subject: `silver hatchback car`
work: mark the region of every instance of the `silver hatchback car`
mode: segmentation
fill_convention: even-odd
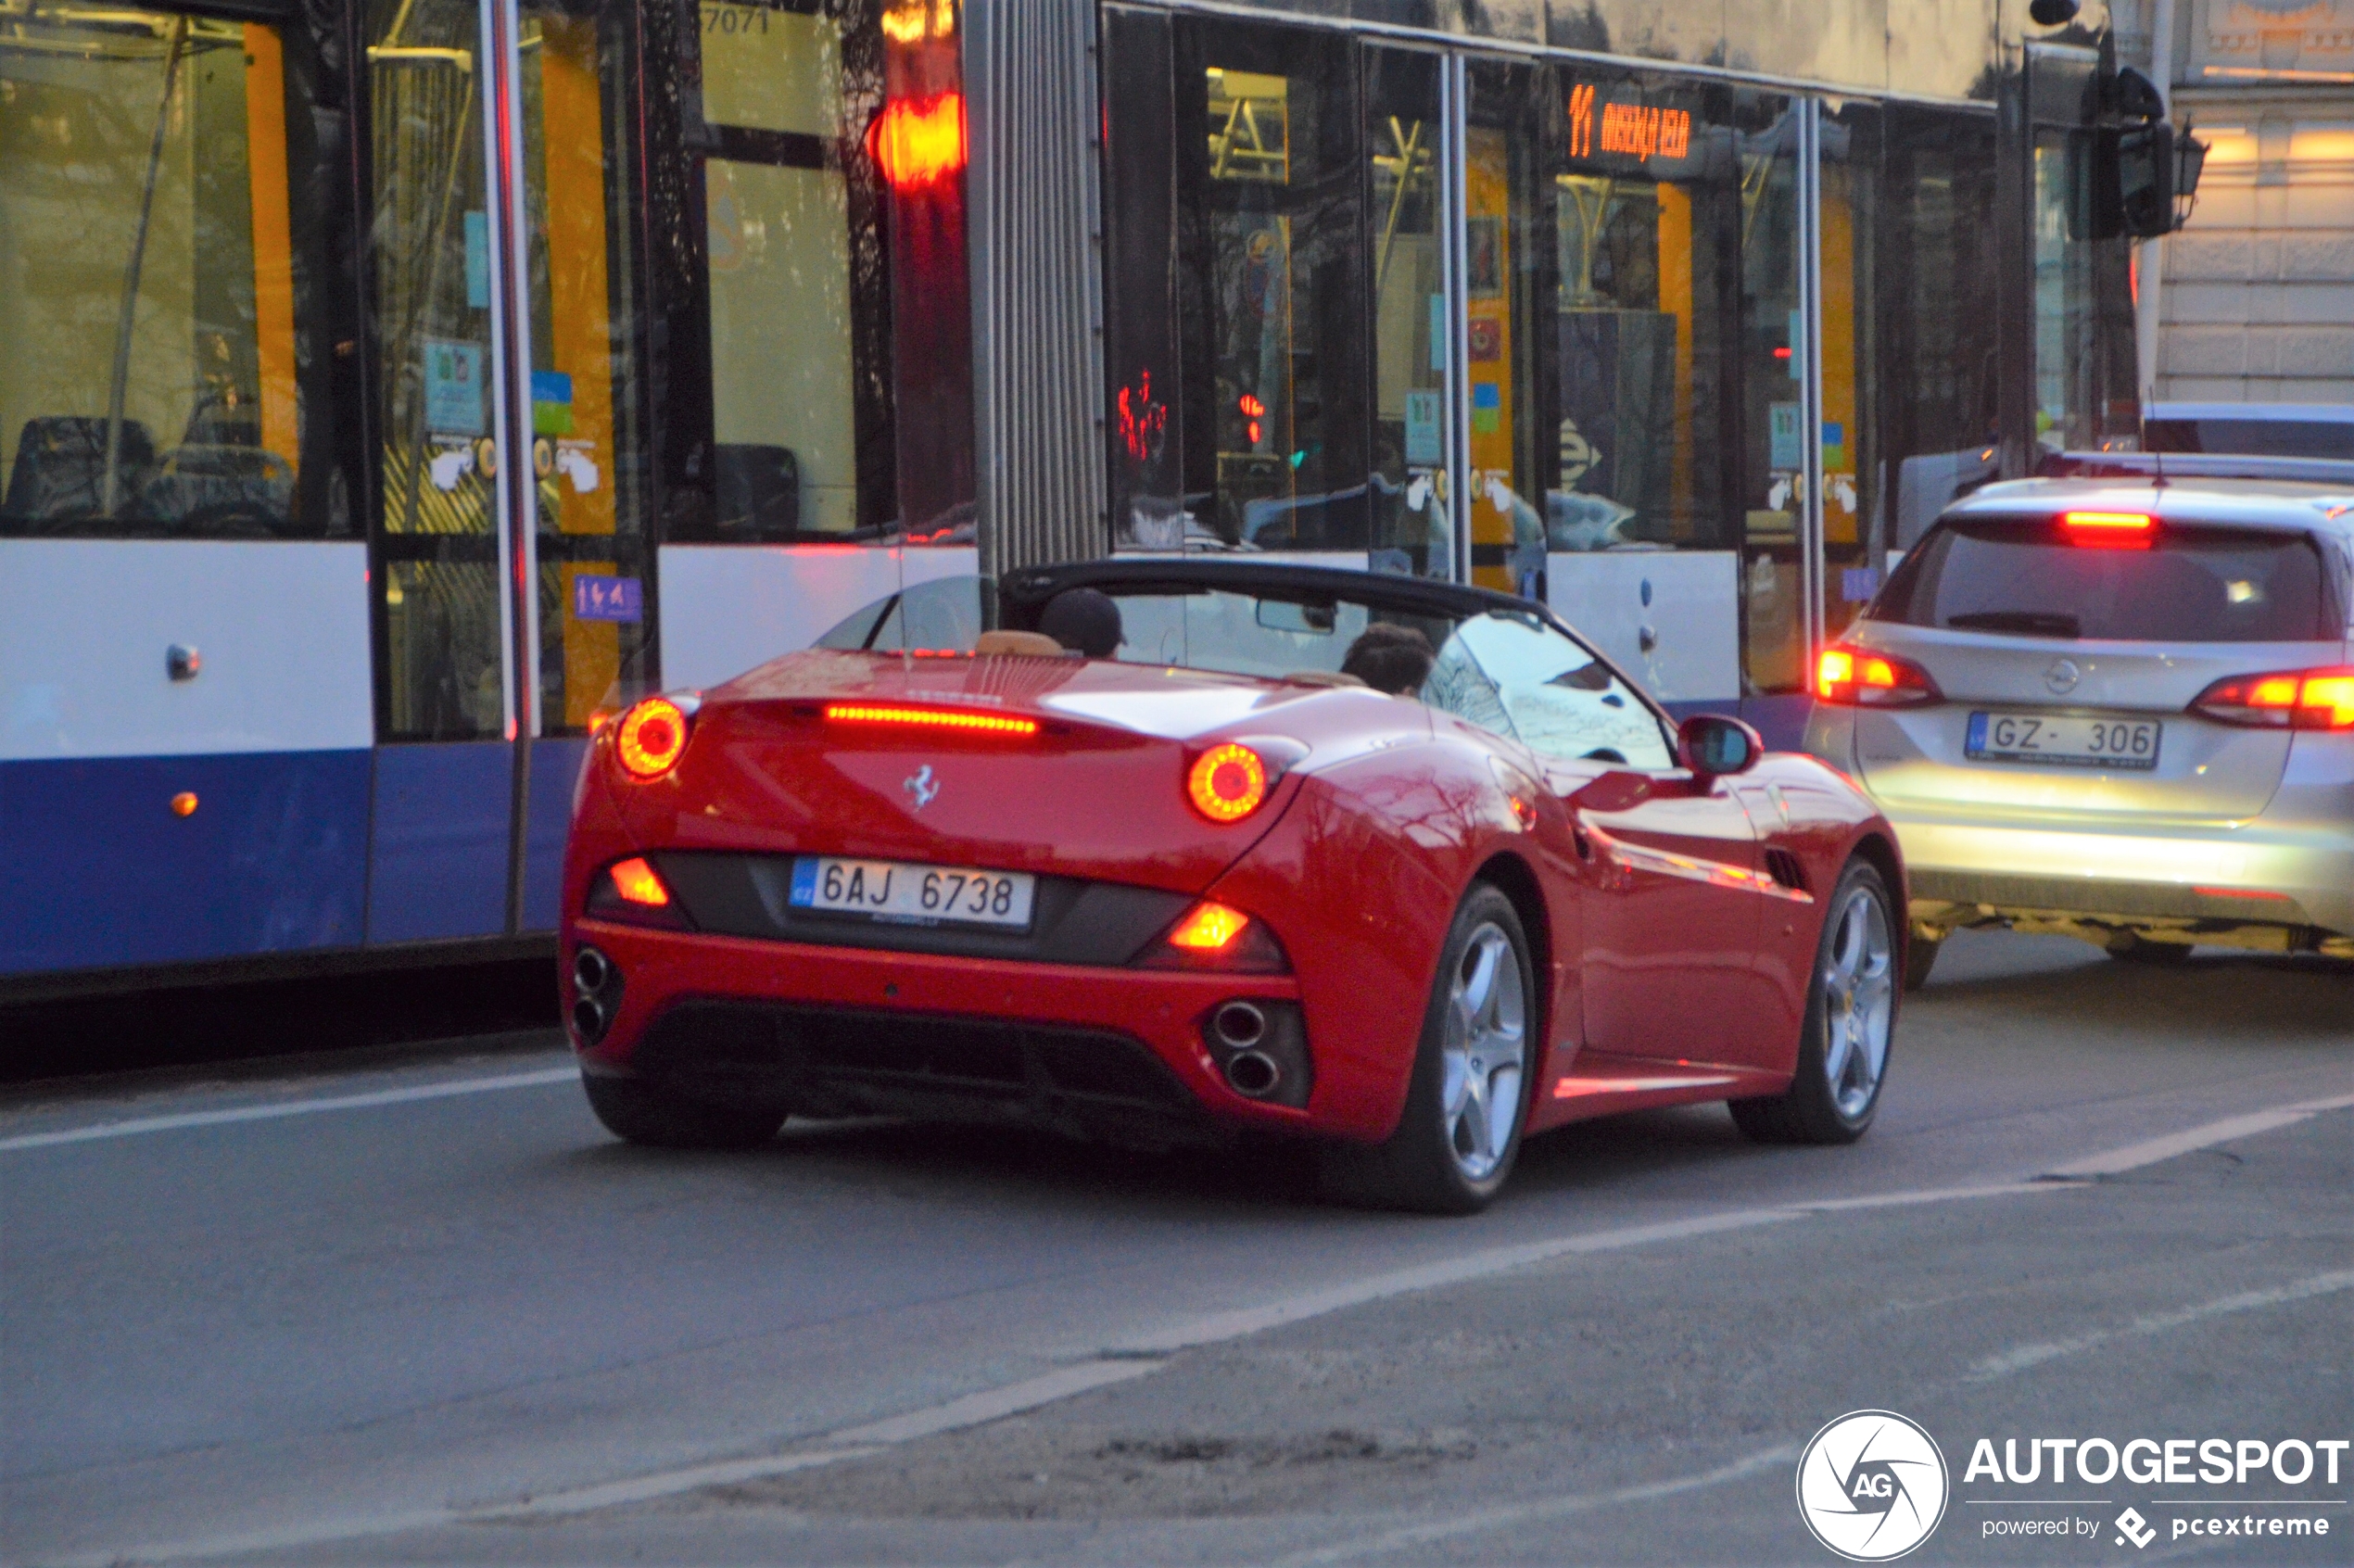
[[[1949,509],[1898,566],[1873,604],[1819,660],[1805,749],[1861,783],[1897,828],[1909,874],[1913,930],[1906,983],[1917,985],[1953,929],[1991,925],[2078,936],[2127,959],[2186,958],[2194,943],[2354,956],[2354,492],[2320,486],[2196,480],[2036,480],[1990,486]]]

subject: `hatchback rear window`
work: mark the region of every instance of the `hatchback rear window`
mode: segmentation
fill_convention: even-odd
[[[1973,518],[1943,523],[1899,567],[1871,616],[1892,623],[2044,638],[2194,642],[2332,641],[2342,625],[2332,581],[2321,554],[2307,536],[2163,523],[2147,549],[2101,549],[2072,542],[2048,519]]]

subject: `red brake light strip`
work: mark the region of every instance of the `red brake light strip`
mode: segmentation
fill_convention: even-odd
[[[884,704],[829,703],[823,711],[828,722],[868,724],[1028,737],[1038,733],[1040,727],[1036,720],[1010,715],[950,711]]]

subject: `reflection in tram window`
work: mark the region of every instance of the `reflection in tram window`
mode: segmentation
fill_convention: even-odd
[[[1205,25],[1182,34],[1199,52],[1178,65],[1181,119],[1195,130],[1180,138],[1181,225],[1194,231],[1181,245],[1180,323],[1187,337],[1184,427],[1215,433],[1213,440],[1186,443],[1186,504],[1195,520],[1229,543],[1265,549],[1364,550],[1367,537],[1367,490],[1361,411],[1363,331],[1357,279],[1361,186],[1347,51],[1336,40],[1312,35]]]
[[[700,277],[710,366],[709,404],[670,411],[676,449],[694,454],[675,483],[667,537],[675,543],[879,543],[904,531],[915,543],[971,544],[976,490],[964,181],[967,154],[958,6],[950,0],[815,0],[785,6],[704,0],[697,6],[702,126],[694,136],[702,227]]]
[[[67,5],[0,10],[0,339],[9,357],[0,393],[0,534],[194,538],[315,537],[349,530],[348,508],[323,445],[329,421],[307,427],[303,398],[317,376],[317,357],[295,328],[297,278],[312,276],[309,213],[299,256],[288,168],[286,51],[275,27],[124,7]]]

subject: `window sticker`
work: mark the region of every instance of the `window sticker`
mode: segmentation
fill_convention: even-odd
[[[424,340],[425,419],[429,432],[476,437],[487,433],[483,391],[484,348],[479,344],[428,338]]]

